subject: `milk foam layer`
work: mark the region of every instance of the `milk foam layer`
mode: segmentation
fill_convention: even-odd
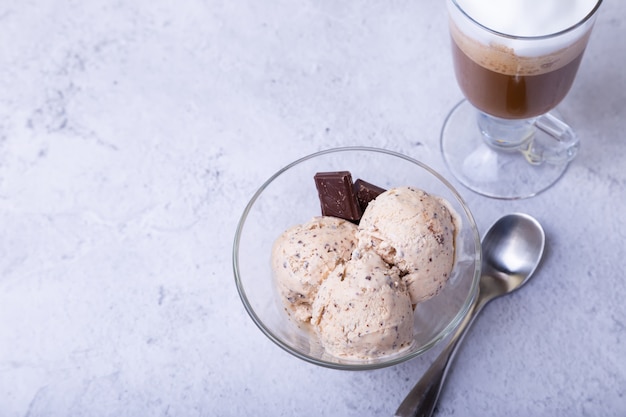
[[[595,20],[595,15],[576,27],[575,25],[591,13],[599,0],[447,0],[451,24],[451,33],[454,40],[464,53],[480,65],[500,73],[512,75],[536,75],[555,70],[569,63],[584,51]],[[498,33],[510,33],[506,36],[497,35]],[[489,26],[495,33],[484,29]]]
[[[482,25],[498,32],[510,35],[528,37],[550,35],[567,29],[575,25],[587,16],[593,9],[599,0],[457,0],[457,4],[471,17]]]

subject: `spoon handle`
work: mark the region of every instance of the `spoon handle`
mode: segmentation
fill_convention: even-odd
[[[428,417],[432,415],[450,366],[456,354],[457,349],[474,320],[485,304],[477,300],[466,316],[458,329],[452,337],[448,344],[418,382],[409,393],[400,405],[395,413],[395,417]]]

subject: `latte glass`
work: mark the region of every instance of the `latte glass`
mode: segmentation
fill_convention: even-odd
[[[577,72],[602,0],[447,0],[454,68],[457,81],[465,97],[448,115],[441,133],[441,147],[445,161],[455,177],[464,185],[477,193],[495,198],[510,199],[531,197],[548,188],[561,177],[577,153],[579,141],[574,131],[560,116],[555,108],[569,92]]]

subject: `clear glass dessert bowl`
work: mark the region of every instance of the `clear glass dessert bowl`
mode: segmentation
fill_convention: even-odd
[[[262,184],[245,208],[237,227],[233,249],[233,265],[236,284],[241,300],[250,317],[262,332],[279,347],[299,358],[314,364],[336,369],[351,370],[375,369],[398,364],[422,354],[430,349],[454,330],[466,315],[477,294],[481,260],[480,237],[472,214],[460,195],[443,176],[419,161],[395,152],[382,149],[363,147],[347,147],[321,151],[297,160],[281,169]],[[338,357],[327,353],[311,327],[294,321],[284,310],[274,279],[270,261],[274,242],[288,227],[304,223],[321,214],[320,202],[314,179],[316,172],[350,171],[354,180],[361,179],[385,189],[404,186],[411,186],[445,199],[457,214],[459,223],[455,241],[455,257],[452,271],[447,283],[435,297],[416,304],[413,316],[413,339],[410,347],[394,354],[368,359],[358,359]]]

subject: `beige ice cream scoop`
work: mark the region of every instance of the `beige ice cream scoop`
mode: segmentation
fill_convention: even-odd
[[[319,287],[322,282],[336,266],[348,261],[356,244],[355,236],[357,228],[353,223],[334,217],[315,217],[306,223],[294,226],[282,233],[274,243],[271,258],[272,269],[279,294],[287,313],[294,319],[301,322],[309,322],[311,315],[311,305]]]
[[[335,356],[353,358],[374,358],[401,351],[409,347],[413,339],[413,311],[410,298],[397,268],[391,267],[373,252],[357,252],[347,264],[338,266],[327,278],[320,287],[313,305],[311,322],[327,352]]]
[[[357,237],[360,250],[372,250],[381,256],[387,263],[397,266],[402,273],[413,304],[426,300],[437,294],[446,283],[452,271],[455,251],[455,239],[457,216],[444,200],[413,187],[396,187],[388,190],[380,195],[368,205],[360,222]]]

